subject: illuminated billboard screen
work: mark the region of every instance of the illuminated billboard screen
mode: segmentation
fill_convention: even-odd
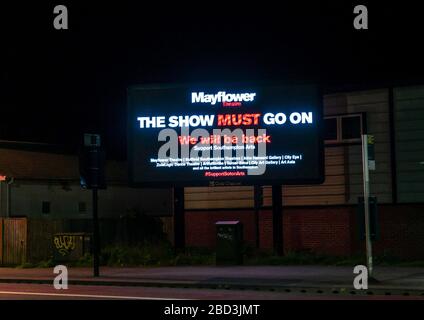
[[[195,186],[273,184],[318,184],[324,181],[322,127],[322,100],[318,89],[313,86],[266,86],[262,87],[246,86],[212,86],[204,87],[184,86],[162,87],[131,87],[128,92],[128,157],[130,172],[130,180],[133,185],[158,187],[181,186]]]

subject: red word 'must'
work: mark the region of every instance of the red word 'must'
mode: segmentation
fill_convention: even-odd
[[[224,115],[218,115],[218,126],[238,126],[242,125],[247,126],[254,125],[258,125],[259,123],[260,114],[228,114]]]

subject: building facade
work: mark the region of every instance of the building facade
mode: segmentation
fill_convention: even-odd
[[[417,259],[424,256],[424,86],[416,86],[333,93],[324,95],[325,135],[325,181],[322,185],[306,186],[283,186],[282,194],[283,206],[283,245],[285,252],[299,251],[342,256],[348,256],[363,252],[364,244],[360,237],[358,215],[358,198],[362,196],[362,173],[361,134],[367,133],[375,136],[375,150],[376,170],[370,173],[370,193],[377,198],[379,236],[374,243],[375,254]],[[91,219],[91,191],[82,190],[79,184],[78,160],[76,156],[11,148],[3,143],[0,147],[0,217],[25,217],[37,219]],[[184,189],[185,209],[185,236],[186,246],[197,246],[214,248],[216,243],[215,222],[225,220],[239,220],[243,223],[244,240],[254,247],[258,236],[260,249],[271,250],[273,245],[272,230],[272,195],[270,186],[263,186],[263,202],[257,221],[254,212],[254,188],[250,186],[232,186],[228,187],[189,187]],[[107,169],[108,188],[99,192],[99,213],[101,218],[116,218],[134,211],[163,217],[170,240],[173,232],[172,223],[173,202],[171,189],[133,189],[128,186],[126,163],[108,162]]]
[[[371,194],[377,197],[379,238],[374,242],[377,255],[398,256],[408,258],[424,257],[424,180],[424,86],[389,88],[328,94],[324,96],[325,134],[325,184],[314,186],[283,186],[283,243],[285,252],[304,251],[335,255],[353,255],[363,250],[364,242],[360,239],[358,215],[358,197],[363,196],[361,134],[367,133],[375,136],[375,150],[376,170],[370,172],[370,184]],[[258,230],[260,247],[264,249],[272,249],[271,187],[263,186],[263,205],[260,211],[258,229],[253,209],[254,204],[253,187],[241,187],[185,188],[186,228],[186,241],[188,246],[202,246],[213,247],[215,243],[215,222],[222,220],[240,220],[244,225],[244,237],[247,242],[254,246]]]
[[[30,151],[19,148],[8,148],[6,142],[0,150],[0,189],[0,217],[26,217],[36,219],[92,219],[92,192],[81,188],[79,178],[78,160],[77,156],[48,152]],[[133,189],[128,186],[127,167],[125,162],[108,161],[106,167],[107,189],[99,191],[99,218],[118,218],[136,212],[148,215],[163,216],[172,214],[172,200],[170,190],[160,189]]]

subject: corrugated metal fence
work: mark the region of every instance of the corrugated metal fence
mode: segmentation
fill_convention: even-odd
[[[27,252],[27,218],[0,218],[0,265],[18,265],[26,262]]]

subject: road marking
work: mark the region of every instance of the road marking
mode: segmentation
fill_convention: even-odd
[[[78,294],[67,294],[63,293],[63,294],[50,293],[28,292],[22,292],[4,291],[0,291],[0,294],[21,295],[46,296],[63,297],[86,298],[110,299],[114,299],[137,300],[185,300],[183,299],[168,298],[146,297],[124,296],[101,295]]]

